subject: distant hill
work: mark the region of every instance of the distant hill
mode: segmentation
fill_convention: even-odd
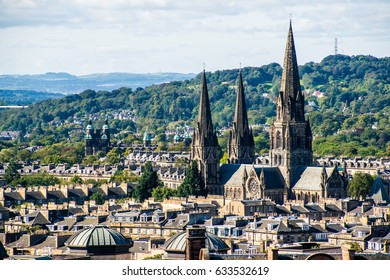
[[[55,93],[42,92],[38,92],[30,90],[6,90],[0,89],[0,105],[26,105],[34,103],[41,100],[59,98],[64,96],[63,94]]]
[[[105,90],[110,91],[121,87],[125,87],[135,89],[139,87],[145,87],[154,84],[158,84],[189,79],[193,78],[196,74],[166,73],[151,73],[143,74],[121,73],[106,73],[96,74],[77,76],[66,73],[58,73],[48,72],[50,73],[35,75],[0,75],[0,89],[7,90],[30,90],[40,92],[51,92],[67,94],[75,94],[87,89],[97,90]]]

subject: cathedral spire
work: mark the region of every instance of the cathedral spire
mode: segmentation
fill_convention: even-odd
[[[255,158],[254,147],[254,141],[252,132],[249,127],[247,113],[244,91],[243,81],[242,77],[242,73],[240,69],[238,80],[238,88],[236,97],[236,101],[234,118],[232,127],[229,135],[228,146],[228,163],[244,163],[248,164],[253,163]]]
[[[199,131],[203,137],[207,137],[207,135],[209,135],[213,133],[213,128],[211,114],[207,85],[206,74],[204,69],[202,76],[202,89],[200,99],[199,109],[198,116],[198,121]]]
[[[205,70],[203,70],[202,77],[202,87],[200,97],[199,110],[197,123],[194,131],[192,144],[191,145],[191,159],[196,161],[198,163],[198,167],[203,183],[209,194],[221,194],[222,191],[218,184],[219,180],[219,171],[220,149],[216,133],[213,128],[211,114],[207,85],[206,75]]]
[[[303,96],[300,87],[300,83],[297,60],[296,54],[291,20],[290,19],[290,23],[286,46],[283,67],[283,71],[280,90],[283,94],[284,98],[284,106],[287,107],[285,111],[288,115],[283,117],[291,120],[295,119],[296,114],[301,120],[301,114],[303,117],[303,109],[301,105],[303,101]],[[296,107],[297,99],[299,99],[299,103]],[[300,110],[297,114],[296,110]]]

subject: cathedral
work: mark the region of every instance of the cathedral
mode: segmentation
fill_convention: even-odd
[[[219,161],[221,156],[216,132],[213,127],[207,87],[206,73],[203,71],[199,112],[191,147],[191,159],[197,161],[201,176],[209,194],[223,195],[225,199],[238,200],[252,200],[268,198],[278,203],[296,199],[306,202],[316,202],[326,198],[342,198],[347,196],[347,175],[345,165],[340,173],[337,167],[329,168],[318,166],[313,166],[312,134],[309,120],[305,119],[305,99],[301,90],[296,53],[291,22],[290,23],[285,52],[280,90],[277,100],[276,118],[270,129],[270,166],[254,165],[255,155],[253,135],[248,123],[242,75],[240,71],[238,78],[238,85],[233,123],[229,135],[227,151],[228,155],[228,163],[220,165]]]

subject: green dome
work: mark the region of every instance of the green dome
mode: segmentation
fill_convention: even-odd
[[[164,250],[167,251],[181,252],[185,252],[187,243],[187,239],[186,232],[182,232],[175,235],[166,241],[164,245]],[[217,236],[211,233],[206,231],[205,236],[206,234],[206,248],[211,252],[213,252],[226,251],[230,249],[228,245]]]
[[[104,133],[101,137],[101,139],[108,139],[107,135],[105,134]]]
[[[86,128],[88,130],[93,130],[94,129],[93,125],[89,124]]]
[[[108,130],[110,128],[109,125],[105,124],[102,129],[104,130]]]
[[[125,245],[130,245],[130,241],[125,238],[122,234],[115,230],[102,226],[95,226],[84,229],[77,232],[67,240],[65,244],[69,247],[76,247],[80,248],[95,247],[116,246]]]
[[[85,139],[92,139],[92,136],[89,134],[88,133],[85,137]]]

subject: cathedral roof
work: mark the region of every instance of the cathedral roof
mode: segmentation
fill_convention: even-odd
[[[323,168],[324,167],[306,167],[302,174],[301,174],[300,178],[293,188],[295,190],[314,190],[318,191],[321,190],[320,183],[321,185],[321,176]],[[330,167],[325,169],[328,176],[332,173],[333,167]]]
[[[257,177],[259,177],[261,172],[264,172],[265,185],[266,189],[273,189],[284,188],[284,180],[282,175],[278,167],[273,167],[257,165],[245,164],[223,164],[220,168],[220,184],[226,186],[243,186],[243,179],[246,174],[250,174],[251,169],[256,172]]]

